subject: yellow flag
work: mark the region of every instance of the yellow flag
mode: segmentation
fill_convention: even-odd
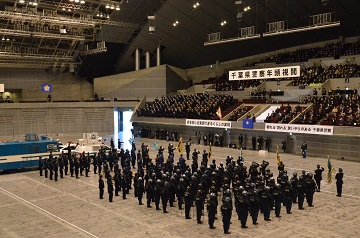
[[[277,145],[276,156],[276,161],[278,165],[279,165],[281,161],[279,155],[279,148]]]
[[[182,144],[182,137],[180,137],[177,147],[178,150],[181,155],[183,153]]]

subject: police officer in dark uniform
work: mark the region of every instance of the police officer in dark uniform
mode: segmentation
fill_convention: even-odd
[[[185,149],[187,158],[187,160],[190,160],[189,155],[190,157],[190,148],[191,144],[190,140],[188,140],[185,145]]]
[[[248,216],[249,207],[249,203],[246,190],[245,192],[244,190],[240,195],[240,197],[238,203],[238,212],[241,223],[241,228],[248,228],[246,225],[247,220]]]
[[[53,165],[54,175],[54,180],[57,181],[58,179],[58,162],[56,156],[53,161]]]
[[[70,173],[71,177],[74,177],[74,167],[75,163],[73,158],[70,158],[69,161],[70,168],[68,169],[70,169]]]
[[[115,192],[115,196],[119,196],[118,192],[119,194],[120,184],[120,177],[119,179],[120,174],[119,173],[115,173],[114,178]]]
[[[305,178],[306,192],[306,199],[309,207],[313,207],[313,197],[315,192],[316,186],[315,181],[314,181],[312,173],[309,173],[306,179]]]
[[[184,197],[185,203],[185,219],[191,219],[190,215],[190,211],[192,204],[193,201],[192,200],[191,188],[192,187],[188,186],[185,193],[185,199]]]
[[[335,175],[336,182],[337,192],[337,196],[340,197],[341,197],[342,193],[343,180],[343,176],[344,176],[342,168],[339,168],[339,172]]]
[[[59,170],[60,174],[60,178],[63,178],[64,168],[63,160],[62,157],[60,157],[58,158]]]
[[[317,168],[314,172],[314,178],[316,182],[317,188],[317,190],[315,191],[320,192],[320,189],[322,177],[322,173],[325,169],[318,164],[317,167]]]
[[[40,176],[42,176],[43,170],[43,163],[41,155],[39,158],[39,168]]]
[[[127,199],[126,196],[126,195],[128,192],[128,186],[127,175],[126,177],[125,172],[122,176],[121,183],[121,187],[123,195],[123,200]]]
[[[98,186],[100,194],[99,192],[99,195],[100,199],[103,199],[104,191],[104,182],[102,178],[103,178],[103,175],[100,175],[99,178],[98,183],[99,181],[99,186]]]
[[[49,155],[48,164],[49,172],[50,176],[50,180],[53,180],[53,160],[52,158],[51,160]]]
[[[281,208],[281,204],[283,200],[283,193],[282,193],[280,184],[276,184],[274,188],[273,195],[274,202],[275,208],[275,213],[276,217],[282,217],[280,216]]]
[[[109,198],[109,202],[113,202],[113,192],[114,190],[112,182],[112,178],[110,175],[107,179],[108,188]]]
[[[264,220],[267,221],[271,221],[270,216],[270,212],[272,204],[272,199],[273,199],[271,194],[270,193],[270,189],[269,187],[265,187],[263,192],[261,196],[261,203],[263,208]]]
[[[161,198],[163,210],[163,213],[168,213],[167,209],[167,205],[169,198],[169,182],[165,181],[164,184],[164,185],[161,192]]]
[[[144,182],[142,177],[139,177],[138,180],[137,185],[134,186],[137,186],[137,195],[139,203],[139,205],[143,205],[142,200],[143,195],[145,190],[144,186]]]
[[[249,199],[250,212],[251,218],[252,216],[253,225],[257,225],[258,224],[257,221],[258,215],[260,208],[260,199],[258,195],[258,191],[256,190],[254,190],[252,195],[251,195]]]
[[[43,164],[44,164],[44,166],[45,178],[48,178],[48,160],[46,157]]]
[[[159,178],[156,182],[155,188],[154,191],[155,202],[156,210],[161,210],[159,206],[160,202],[160,200],[162,192],[162,186],[161,181]]]
[[[149,208],[151,208],[151,202],[154,195],[154,191],[153,182],[151,178],[147,181],[146,186],[146,190],[147,206]]]
[[[307,150],[307,143],[306,145],[305,140],[301,146],[302,156],[304,158],[306,158]]]
[[[284,201],[286,206],[287,214],[291,214],[293,212],[291,212],[293,196],[293,191],[291,183],[291,181],[288,181],[285,186],[284,193]]]
[[[221,207],[222,218],[224,234],[231,234],[231,232],[229,232],[231,221],[232,205],[232,201],[230,197],[226,197],[223,199],[223,203]]]
[[[207,203],[208,219],[208,221],[210,229],[215,229],[214,223],[217,210],[218,202],[217,198],[216,193],[212,193],[211,192],[210,197]]]
[[[205,197],[202,189],[202,185],[201,182],[198,186],[198,190],[196,195],[195,202],[196,209],[197,221],[198,224],[202,224],[201,217],[203,213],[204,207],[204,201]]]
[[[303,206],[304,201],[306,192],[306,187],[305,183],[304,178],[303,176],[300,176],[298,181],[297,184],[297,190],[296,188],[298,199],[298,208],[299,210],[303,210],[304,209]]]
[[[78,180],[79,177],[79,172],[80,166],[79,161],[76,157],[75,159],[74,164],[75,171],[75,175]]]
[[[63,158],[64,169],[65,175],[68,175],[68,172],[69,168],[68,170],[69,161],[68,157],[65,153],[62,158]]]

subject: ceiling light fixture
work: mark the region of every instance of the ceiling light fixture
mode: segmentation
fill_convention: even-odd
[[[107,3],[105,7],[105,8],[109,9],[110,7],[111,6]]]
[[[114,10],[115,8],[115,6],[113,5],[111,5],[110,9]]]
[[[115,10],[119,11],[120,9],[120,5],[117,5],[115,9]]]

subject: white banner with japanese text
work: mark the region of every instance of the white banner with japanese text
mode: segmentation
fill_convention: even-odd
[[[329,126],[311,125],[288,124],[267,123],[265,123],[265,131],[283,132],[308,134],[327,135],[332,135],[333,133],[333,126]]]
[[[229,71],[229,80],[243,80],[264,79],[272,79],[285,78],[300,77],[300,66],[288,66],[286,67],[265,68],[259,69],[249,69],[245,70]]]
[[[231,128],[231,122],[227,121],[208,120],[192,119],[186,119],[186,126],[190,126],[205,127],[223,128]]]

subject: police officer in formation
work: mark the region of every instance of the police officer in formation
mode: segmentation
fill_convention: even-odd
[[[215,159],[208,166],[207,155],[204,156],[200,167],[197,163],[199,151],[195,150],[192,156],[194,165],[187,165],[183,158],[176,163],[171,159],[154,164],[149,155],[149,147],[143,144],[137,157],[143,159],[143,163],[139,163],[134,179],[132,173],[132,156],[136,156],[122,150],[119,152],[113,151],[107,155],[101,150],[93,159],[99,173],[99,197],[103,200],[104,188],[103,173],[105,177],[109,196],[109,202],[113,202],[113,192],[117,196],[122,189],[124,200],[131,189],[133,184],[135,198],[137,197],[139,205],[143,205],[142,198],[146,192],[146,204],[149,209],[154,202],[156,210],[164,210],[163,213],[168,213],[168,202],[172,208],[177,199],[179,211],[185,206],[185,219],[191,219],[190,212],[192,207],[198,224],[204,223],[202,217],[207,209],[209,229],[214,229],[219,200],[217,195],[222,194],[220,210],[222,219],[224,234],[230,234],[230,227],[233,207],[234,205],[242,228],[247,228],[247,220],[250,212],[253,225],[257,225],[259,211],[263,214],[265,221],[270,221],[271,210],[275,209],[275,217],[281,217],[281,204],[286,207],[287,214],[292,214],[292,204],[298,202],[298,209],[302,210],[305,198],[309,207],[313,207],[313,198],[316,187],[313,174],[303,171],[302,175],[298,178],[296,173],[289,179],[283,163],[278,166],[279,174],[276,179],[268,167],[269,163],[265,160],[260,164],[253,162],[248,170],[240,157],[236,160],[229,155],[226,159],[226,164],[221,163],[217,166]],[[88,175],[91,160],[89,155],[83,154],[78,158],[75,154],[71,154],[71,158],[66,158],[69,162],[71,176],[75,171],[76,179],[82,167]],[[56,178],[59,170],[59,164],[64,164],[64,160],[67,154],[63,154],[60,160],[52,156],[44,161],[40,168],[45,168],[45,178],[50,170],[50,179]],[[341,196],[343,172],[340,168],[335,178],[337,182],[338,196]],[[168,150],[170,156],[173,150]],[[160,201],[162,205],[162,209],[160,209]]]

